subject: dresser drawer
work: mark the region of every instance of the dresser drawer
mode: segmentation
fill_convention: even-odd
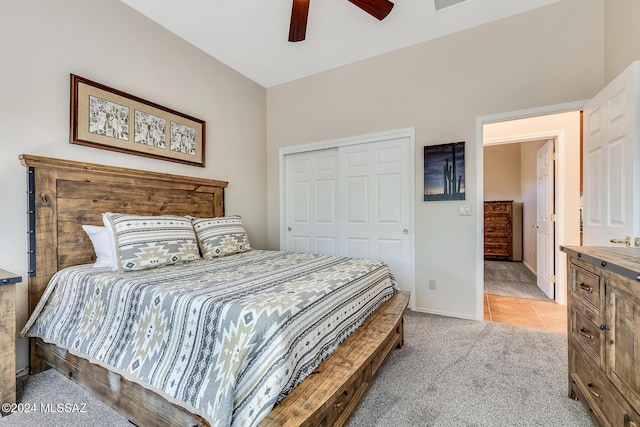
[[[508,247],[510,243],[510,239],[508,236],[499,234],[493,235],[489,234],[485,234],[485,245],[504,245],[504,247]]]
[[[572,305],[570,316],[570,330],[571,336],[575,343],[584,350],[587,355],[592,358],[596,365],[600,368],[602,359],[604,339],[604,331],[597,325],[584,315],[585,314]]]
[[[512,236],[512,232],[510,226],[501,226],[490,224],[492,225],[485,225],[484,232],[485,237],[495,235],[507,237],[511,243]]]
[[[502,213],[507,214],[511,213],[511,206],[512,206],[511,202],[485,202],[484,207],[484,213]]]
[[[591,360],[582,358],[577,351],[572,351],[570,365],[573,369],[570,373],[570,378],[574,381],[579,393],[597,417],[605,426],[618,427],[630,427],[640,425],[640,418],[636,412],[626,403],[623,397],[614,389],[607,387],[608,382],[601,371],[595,366]]]
[[[586,270],[574,264],[571,265],[572,271],[571,286],[570,290],[571,296],[579,301],[596,314],[597,318],[595,321],[601,321],[600,311],[601,303],[601,278],[599,275]]]
[[[510,249],[509,245],[491,244],[485,244],[484,249],[484,255],[503,256],[510,256]]]
[[[491,227],[489,226],[500,227],[506,227],[511,228],[511,217],[504,215],[492,215],[490,216],[485,216],[484,223],[485,227]]]

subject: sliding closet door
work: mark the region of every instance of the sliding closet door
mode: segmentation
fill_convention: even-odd
[[[338,162],[337,157],[338,149],[326,149],[325,150],[311,151],[287,155],[285,159],[286,189],[286,219],[287,227],[286,250],[291,251],[338,255],[337,193],[337,172]]]
[[[413,131],[401,130],[392,132],[355,137],[321,148],[312,148],[282,155],[283,232],[281,238],[283,250],[377,259],[381,259],[389,265],[397,280],[401,289],[414,292],[415,257],[413,247],[413,215],[415,191]]]
[[[409,233],[413,232],[410,228],[410,201],[411,191],[409,145],[406,137],[398,139],[339,147],[339,190],[338,213],[340,254],[355,257],[382,259],[387,263],[400,282],[410,283],[413,268]]]

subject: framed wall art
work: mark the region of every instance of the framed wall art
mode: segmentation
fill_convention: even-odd
[[[452,143],[428,146],[424,146],[424,201],[434,201],[465,200],[465,167],[464,152],[465,142]]]
[[[160,159],[202,167],[205,167],[205,121],[187,115],[76,75],[71,74],[71,100],[70,143]]]

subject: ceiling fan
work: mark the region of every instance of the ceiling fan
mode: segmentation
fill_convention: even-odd
[[[289,42],[297,42],[305,39],[308,13],[310,0],[293,0],[289,36]],[[379,20],[384,19],[390,12],[395,4],[388,0],[348,0],[352,3]]]

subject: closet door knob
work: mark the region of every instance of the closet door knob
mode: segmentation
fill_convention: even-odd
[[[626,236],[625,239],[610,239],[611,244],[612,243],[619,244],[625,244],[626,247],[630,247],[631,245],[631,240],[630,236]]]

